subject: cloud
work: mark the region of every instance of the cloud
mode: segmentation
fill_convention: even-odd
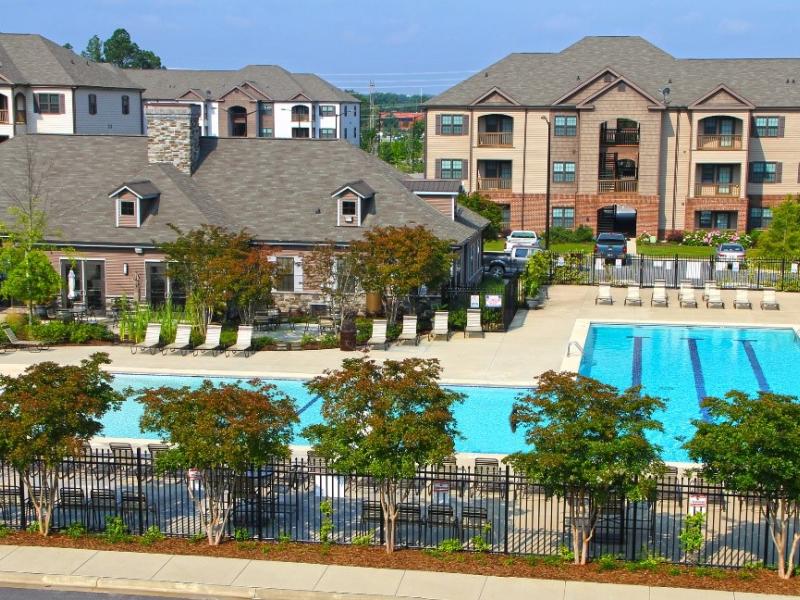
[[[742,19],[732,18],[725,18],[720,21],[719,28],[721,32],[728,34],[734,34],[736,35],[745,33],[751,30],[752,24],[749,22]]]

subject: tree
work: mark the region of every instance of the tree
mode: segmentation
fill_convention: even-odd
[[[354,274],[365,291],[381,294],[384,309],[390,324],[395,322],[400,302],[422,285],[433,286],[441,284],[448,277],[454,256],[450,249],[450,242],[441,240],[423,226],[419,225],[414,227],[376,227],[365,232],[362,239],[351,244],[355,269]]]
[[[315,246],[312,251],[304,260],[304,274],[309,285],[317,285],[327,302],[331,305],[334,319],[339,327],[346,315],[356,313],[358,308],[356,300],[362,293],[356,277],[358,267],[355,254],[350,249],[339,248],[332,242],[326,242]]]
[[[77,365],[62,366],[49,361],[30,366],[19,377],[0,376],[0,422],[4,423],[0,431],[0,459],[9,463],[20,473],[34,509],[41,534],[48,535],[65,457],[79,455],[83,444],[102,430],[101,418],[109,411],[120,407],[123,397],[111,387],[112,375],[101,367],[111,363],[106,353],[95,353]]]
[[[692,460],[703,463],[701,474],[710,482],[723,483],[732,492],[757,494],[766,500],[759,507],[769,525],[769,532],[776,550],[778,576],[785,579],[791,578],[796,553],[800,544],[800,532],[796,528],[790,534],[790,525],[798,519],[800,504],[800,405],[795,397],[764,392],[753,398],[740,391],[730,391],[724,399],[708,397],[701,404],[708,411],[709,419],[692,421],[697,433],[685,445]],[[786,559],[787,544],[789,552]]]
[[[769,227],[758,236],[757,246],[760,254],[779,258],[796,258],[800,256],[800,196],[794,197],[788,196],[785,201],[773,209],[772,221]]]
[[[402,361],[386,360],[381,367],[370,359],[344,359],[341,370],[329,371],[305,384],[309,390],[322,398],[323,423],[307,427],[302,434],[314,445],[314,450],[338,472],[372,477],[378,485],[383,517],[387,553],[393,552],[394,548],[401,480],[414,477],[418,466],[439,464],[454,451],[454,440],[458,434],[452,409],[454,404],[463,400],[463,395],[440,387],[438,383],[441,369],[436,359],[406,359]]]
[[[253,465],[260,466],[277,458],[282,459],[290,457],[289,447],[293,434],[293,426],[298,420],[293,400],[274,386],[255,379],[249,382],[251,390],[236,384],[226,384],[216,387],[206,379],[198,389],[165,387],[140,390],[137,400],[145,406],[140,423],[142,430],[157,433],[173,446],[158,457],[156,468],[160,471],[180,469],[196,469],[196,478],[192,477],[188,483],[188,493],[202,518],[209,545],[217,545],[221,542],[233,509],[231,495]]]
[[[63,48],[70,50],[74,50],[74,48],[71,43],[67,42],[62,45]]]
[[[274,284],[275,263],[269,260],[271,255],[270,251],[265,248],[252,248],[243,260],[232,263],[233,271],[231,275],[231,293],[238,310],[241,322],[245,324],[252,324],[254,318],[255,310],[260,306],[270,304],[272,300],[272,291]]]
[[[530,480],[542,485],[547,495],[557,495],[566,499],[575,564],[587,564],[589,548],[601,510],[616,498],[642,499],[652,492],[654,481],[650,476],[660,474],[664,466],[659,457],[660,449],[647,440],[646,432],[662,430],[661,424],[653,418],[653,413],[666,405],[659,399],[641,394],[637,386],[620,393],[615,387],[573,373],[548,371],[540,375],[534,392],[518,398],[513,407],[511,415],[512,430],[522,426],[530,450],[513,454],[505,459],[519,472],[525,473]]]
[[[501,207],[496,203],[483,196],[478,191],[468,194],[461,192],[457,198],[457,203],[470,209],[489,220],[489,224],[483,231],[483,239],[497,239],[501,233],[503,221],[503,216]]]
[[[34,249],[26,252],[23,248],[7,245],[0,252],[0,268],[5,274],[5,278],[0,285],[0,292],[4,297],[16,299],[25,302],[28,308],[29,325],[33,323],[33,304],[46,304],[57,296],[61,288],[61,278],[52,265],[48,257],[43,251]]]
[[[95,62],[104,62],[102,42],[98,35],[93,35],[90,39],[85,50],[81,52],[81,56]]]
[[[150,50],[143,50],[132,40],[130,34],[124,29],[120,28],[115,30],[109,38],[102,42],[96,34],[89,40],[86,49],[80,54],[85,58],[98,62],[110,63],[122,68],[159,69],[163,68],[160,57]]]

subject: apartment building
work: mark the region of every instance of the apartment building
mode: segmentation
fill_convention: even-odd
[[[360,104],[356,98],[312,74],[294,74],[274,65],[250,65],[238,70],[128,70],[127,75],[145,89],[143,96],[145,105],[170,104],[180,103],[199,106],[201,132],[203,136],[220,137],[245,137],[343,139],[355,145],[360,143]]]
[[[548,218],[551,225],[572,228],[585,225],[597,232],[621,231],[634,236],[645,232],[662,237],[674,231],[716,228],[744,231],[769,225],[772,208],[789,194],[800,193],[800,59],[677,59],[639,37],[587,37],[558,53],[514,53],[426,102],[426,177],[459,180],[468,191],[479,191],[501,205],[510,229],[543,228]],[[545,214],[549,195],[550,215]]]
[[[95,63],[87,60],[41,36],[33,34],[0,34],[0,142],[24,133],[92,134],[122,135],[142,134],[143,126],[141,88],[126,77],[124,72],[112,66]]]

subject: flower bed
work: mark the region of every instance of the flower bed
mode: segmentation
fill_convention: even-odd
[[[701,230],[693,231],[685,232],[683,236],[682,245],[691,246],[716,246],[720,244],[729,242],[738,243],[747,248],[753,246],[753,238],[748,234],[740,234],[735,231],[708,230],[710,231]]]

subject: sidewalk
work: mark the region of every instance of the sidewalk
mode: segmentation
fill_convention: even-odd
[[[195,596],[206,598],[243,598],[273,600],[311,600],[333,598],[340,600],[379,600],[389,598],[422,598],[432,600],[649,600],[775,600],[789,597],[757,594],[531,579],[491,577],[474,575],[350,567],[254,560],[18,546],[0,546],[0,586],[47,587],[103,592]]]

